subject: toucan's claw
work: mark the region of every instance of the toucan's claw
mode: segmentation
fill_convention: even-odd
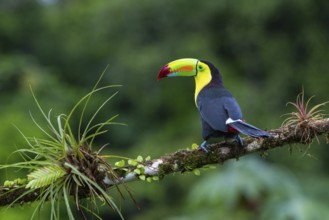
[[[204,151],[206,152],[204,153],[208,153],[207,146],[206,148],[207,141],[205,141],[198,147],[200,148]]]
[[[240,147],[243,147],[243,142],[242,138],[238,135],[237,135],[234,137],[237,142],[238,142]]]

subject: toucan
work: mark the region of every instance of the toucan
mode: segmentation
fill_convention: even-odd
[[[208,153],[207,146],[207,139],[223,137],[226,139],[233,138],[238,142],[240,146],[243,146],[243,142],[239,134],[240,133],[256,138],[263,137],[269,137],[273,135],[245,122],[242,117],[241,109],[235,98],[232,95],[223,85],[222,77],[218,69],[211,63],[207,61],[190,58],[183,58],[171,62],[162,67],[158,75],[158,80],[159,80],[165,77],[186,76],[194,76],[195,82],[195,94],[194,99],[200,115],[202,128],[202,134],[204,141],[199,147]]]

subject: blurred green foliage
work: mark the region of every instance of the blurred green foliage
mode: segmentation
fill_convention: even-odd
[[[289,101],[293,101],[303,86],[307,96],[316,95],[314,102],[318,103],[328,101],[329,33],[328,25],[329,15],[329,2],[322,0],[216,1],[179,0],[175,1],[119,1],[93,0],[75,1],[53,0],[0,0],[0,140],[1,152],[0,159],[2,164],[19,160],[14,156],[8,157],[15,149],[26,145],[13,124],[29,136],[41,135],[30,119],[29,112],[38,120],[38,113],[29,90],[29,83],[46,111],[53,108],[54,114],[67,113],[77,100],[89,91],[107,65],[109,69],[104,84],[122,84],[119,93],[97,120],[105,120],[111,115],[120,114],[118,121],[129,125],[125,127],[111,126],[109,135],[97,139],[99,146],[109,143],[106,153],[135,157],[139,155],[150,155],[154,158],[201,141],[200,123],[193,99],[194,85],[193,79],[169,79],[156,82],[157,71],[165,64],[177,58],[192,57],[212,61],[221,71],[226,87],[234,94],[241,106],[246,120],[262,128],[275,128],[280,126],[283,119],[279,117],[290,110],[284,106]],[[266,159],[255,157],[229,162],[213,171],[202,172],[200,177],[188,174],[171,176],[158,183],[135,182],[129,185],[140,207],[140,212],[127,197],[122,203],[122,211],[128,219],[216,219],[220,217],[230,219],[324,219],[328,216],[329,150],[323,139],[318,146],[315,142],[305,155],[304,146],[292,146],[292,154],[285,148],[271,151]],[[1,218],[28,219],[29,206],[0,213]],[[96,108],[98,101],[113,95],[114,91],[96,96],[94,105],[89,108],[89,116]],[[101,209],[101,216],[113,219],[117,218],[112,211]],[[8,173],[1,176],[2,181],[20,174]]]

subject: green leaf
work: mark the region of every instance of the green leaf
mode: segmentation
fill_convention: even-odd
[[[143,157],[139,155],[136,160],[139,162],[143,162]]]
[[[128,164],[134,166],[135,166],[139,163],[135,160],[130,159],[129,161],[128,159]]]
[[[19,178],[14,180],[15,184],[20,185],[25,184],[27,180],[25,179],[21,179]]]
[[[125,165],[125,160],[121,160],[117,162],[116,161],[115,166],[120,167],[124,167]]]
[[[12,181],[6,180],[4,183],[4,187],[12,187],[14,184],[14,182]]]
[[[145,175],[140,175],[139,178],[140,179],[144,181],[145,181],[146,177]]]
[[[143,168],[143,170],[145,166],[143,164],[139,164],[138,163],[137,168]]]
[[[193,172],[196,176],[200,176],[200,170],[198,169],[194,169]]]
[[[155,181],[159,181],[159,177],[158,176],[154,176],[151,178]]]
[[[35,189],[43,187],[49,185],[53,183],[57,180],[65,175],[66,175],[66,173],[61,167],[57,166],[47,166],[49,167],[44,167],[36,170],[29,174],[28,175],[28,179],[29,181],[27,185],[26,184],[26,188]]]
[[[141,170],[140,169],[136,169],[133,171],[137,174],[141,174]]]
[[[194,143],[193,143],[191,147],[192,150],[194,150],[198,148],[200,146],[198,144]]]

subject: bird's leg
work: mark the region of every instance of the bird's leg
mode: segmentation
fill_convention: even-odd
[[[207,147],[206,146],[207,142],[205,139],[199,147],[200,148],[207,153],[208,153]]]
[[[239,144],[240,147],[243,147],[243,142],[242,138],[238,135],[237,134],[234,138]]]

